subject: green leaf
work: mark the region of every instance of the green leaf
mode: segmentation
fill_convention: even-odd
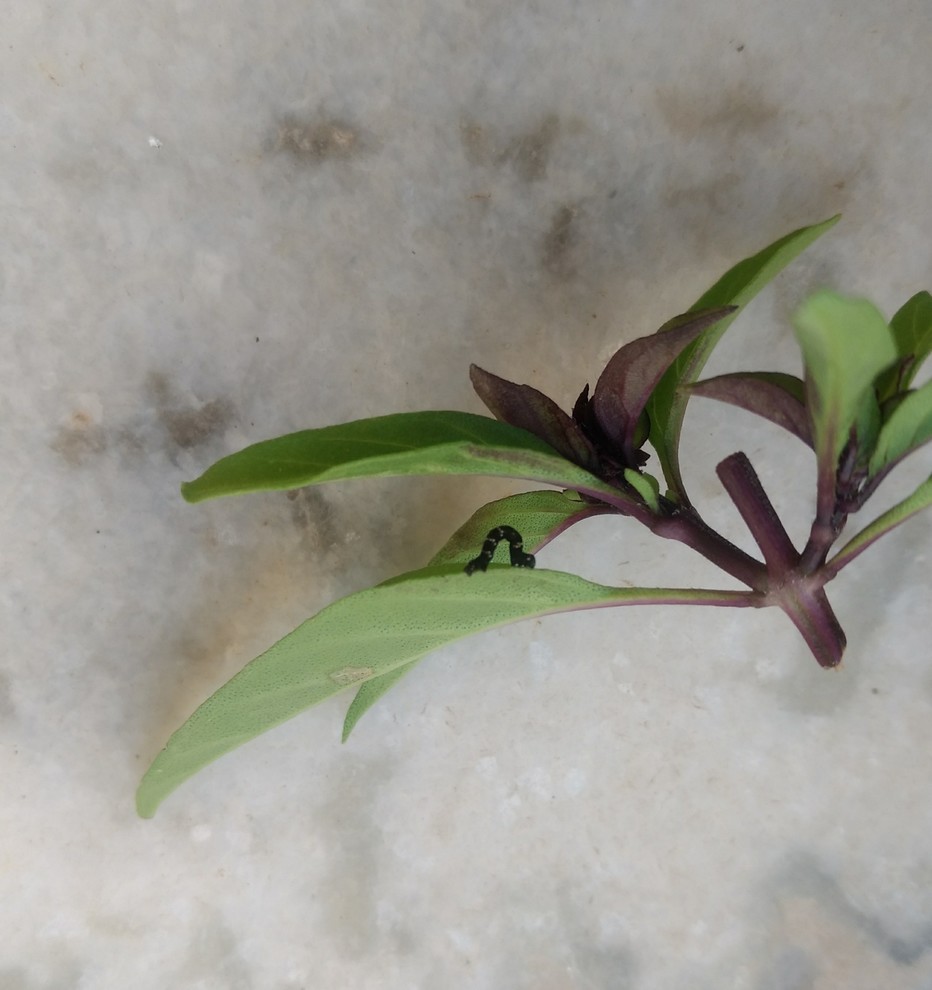
[[[360,477],[441,474],[472,474],[523,478],[584,491],[615,505],[636,504],[634,499],[559,456],[551,447],[526,431],[486,417],[456,411],[431,411],[394,414],[295,433],[254,444],[220,460],[196,480],[182,485],[182,494],[188,502],[263,490],[287,490],[313,484]]]
[[[805,301],[795,315],[794,322],[806,369],[808,406],[813,427],[813,437],[820,473],[834,473],[840,453],[848,441],[852,426],[866,424],[876,419],[865,406],[877,403],[872,389],[875,378],[896,359],[896,350],[890,330],[882,314],[867,300],[850,298],[824,291],[815,294]]]
[[[151,818],[162,800],[189,777],[220,756],[347,687],[398,669],[431,651],[479,631],[524,619],[563,611],[618,605],[665,603],[721,605],[760,604],[752,593],[687,589],[636,589],[603,587],[568,573],[493,565],[484,573],[467,576],[458,564],[416,571],[335,602],[293,631],[252,662],[203,703],[173,735],[145,774],[137,793],[138,814]]]
[[[713,349],[735,317],[730,317],[718,323],[683,351],[664,376],[653,393],[648,409],[651,420],[651,442],[658,454],[668,487],[678,501],[688,504],[679,464],[679,443],[689,392],[681,387],[696,381]],[[745,305],[793,260],[841,218],[836,216],[821,223],[796,230],[733,267],[694,304],[692,311],[727,305]]]
[[[881,429],[870,462],[870,474],[874,475],[908,455],[932,439],[932,381],[922,387],[909,393],[897,406]]]
[[[585,502],[567,493],[551,491],[536,491],[513,495],[481,506],[450,538],[444,546],[430,561],[428,566],[455,564],[463,566],[477,555],[488,533],[500,525],[510,525],[522,535],[527,552],[536,553],[566,529],[583,519],[611,511],[608,507]],[[343,729],[343,742],[347,739],[362,716],[407,673],[421,662],[417,660],[388,673],[373,678],[360,686],[347,712]]]
[[[824,569],[827,580],[831,579],[844,567],[880,538],[916,514],[932,505],[932,476],[915,490],[913,494],[884,513],[849,541],[827,564]]]
[[[890,326],[900,359],[877,381],[878,398],[883,403],[897,393],[908,389],[923,362],[932,350],[932,295],[926,291],[921,291],[909,299],[891,319]]]
[[[857,450],[856,466],[860,468],[867,468],[878,440],[882,422],[882,415],[874,388],[872,387],[865,390],[861,398],[854,426]]]
[[[645,472],[640,472],[630,468],[625,468],[623,473],[626,481],[635,489],[652,512],[659,513],[659,484],[656,478]]]

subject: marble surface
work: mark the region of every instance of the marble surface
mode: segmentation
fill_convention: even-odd
[[[831,589],[851,644],[842,670],[822,673],[780,614],[656,608],[564,616],[484,634],[436,654],[368,714],[345,747],[338,742],[346,694],[219,761],[172,796],[151,822],[136,818],[132,793],[150,758],[202,699],[277,637],[335,598],[421,564],[478,504],[514,489],[496,481],[381,480],[186,506],[177,484],[244,443],[296,429],[409,408],[482,408],[468,386],[468,361],[538,385],[567,404],[617,346],[686,308],[729,265],[786,232],[843,211],[845,220],[744,313],[724,367],[799,368],[788,316],[807,292],[822,285],[871,297],[888,312],[931,281],[932,9],[927,0],[732,2],[295,2],[13,2],[0,44],[0,304],[2,393],[0,730],[3,779],[0,972],[2,990],[453,988],[472,990],[930,990],[932,986],[932,693],[928,515],[895,533]],[[805,532],[812,468],[802,448],[749,419],[697,401],[688,424],[692,489],[709,518],[748,545],[712,467],[739,445],[750,455],[798,537]],[[573,530],[541,555],[541,563],[612,583],[707,583],[716,577],[686,550],[652,544],[632,522],[599,520]],[[929,458],[890,482],[900,495],[928,471]]]

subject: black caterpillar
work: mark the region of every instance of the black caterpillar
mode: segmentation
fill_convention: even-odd
[[[485,572],[492,559],[498,544],[502,541],[507,541],[510,548],[510,562],[513,567],[520,567],[533,568],[535,564],[535,557],[523,551],[523,538],[515,529],[509,526],[499,526],[489,532],[483,545],[481,553],[467,564],[464,569],[466,574],[471,575],[477,570]]]

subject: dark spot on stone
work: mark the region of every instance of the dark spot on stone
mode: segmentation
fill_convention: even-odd
[[[315,534],[322,549],[327,550],[338,542],[339,528],[335,521],[333,508],[319,489],[310,487],[287,491],[286,496],[291,505],[291,516],[294,526],[304,534]]]
[[[224,398],[212,400],[198,406],[183,405],[173,398],[172,391],[166,377],[159,373],[151,373],[147,380],[147,388],[156,406],[159,420],[175,445],[183,449],[188,449],[204,443],[227,428],[235,419],[235,410],[232,402]]]
[[[462,146],[468,162],[474,165],[487,165],[493,157],[490,138],[486,130],[476,122],[468,119],[462,121],[460,125],[460,137]]]
[[[51,449],[60,455],[69,467],[79,467],[85,464],[92,458],[103,453],[106,449],[108,443],[106,434],[100,426],[90,421],[86,414],[76,412],[72,416],[69,424],[60,427],[50,445]]]
[[[711,96],[707,93],[668,88],[658,89],[655,98],[660,112],[670,129],[688,140],[709,132],[717,141],[724,137],[733,139],[744,134],[758,134],[780,117],[780,107],[765,99],[751,87],[741,86],[723,90]]]
[[[745,47],[744,43],[737,46],[736,51],[740,53],[744,51]]]
[[[561,279],[570,277],[574,272],[572,261],[573,250],[578,240],[578,236],[575,223],[577,212],[575,208],[565,205],[555,210],[550,227],[544,237],[541,252],[541,263],[543,268],[552,275]]]
[[[741,177],[735,173],[727,172],[712,177],[707,181],[671,190],[664,197],[666,203],[672,208],[681,207],[688,211],[694,212],[698,209],[703,213],[721,214],[733,209],[735,192],[740,187]]]
[[[559,121],[556,115],[548,115],[535,130],[513,141],[508,150],[508,154],[518,175],[527,182],[537,181],[545,176],[552,148],[559,131]]]
[[[470,118],[465,118],[460,125],[460,139],[467,161],[471,164],[481,166],[510,164],[521,179],[527,182],[537,181],[545,177],[552,149],[560,130],[560,120],[555,114],[547,115],[532,131],[507,139],[491,129]]]
[[[197,409],[179,409],[162,411],[161,419],[172,440],[180,447],[185,449],[197,446],[205,442],[228,426],[234,417],[233,405],[227,399],[217,399],[209,402]]]
[[[276,147],[302,161],[317,164],[333,160],[347,160],[362,150],[364,143],[358,130],[344,120],[323,118],[308,120],[302,120],[296,117],[287,117],[280,123]]]

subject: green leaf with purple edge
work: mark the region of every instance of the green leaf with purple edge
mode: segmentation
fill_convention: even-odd
[[[571,417],[546,395],[529,385],[521,385],[508,381],[473,364],[470,368],[470,378],[477,395],[498,420],[529,432],[548,444],[564,457],[592,472],[598,469],[598,457],[594,447]]]
[[[429,562],[430,567],[448,564],[465,565],[477,555],[489,531],[503,525],[511,526],[522,535],[526,551],[536,553],[569,527],[584,519],[613,511],[607,506],[585,502],[572,494],[553,491],[535,491],[513,495],[488,503],[477,510],[451,537]],[[391,687],[422,661],[415,661],[364,682],[359,688],[346,714],[342,736],[344,743],[360,719]]]
[[[637,426],[652,392],[667,370],[685,348],[702,333],[736,311],[736,306],[723,306],[679,315],[669,321],[653,334],[634,340],[620,348],[609,361],[599,377],[591,399],[593,413],[605,437],[624,452],[624,461],[629,464],[635,464]]]
[[[920,367],[932,350],[932,295],[927,291],[920,291],[910,298],[897,312],[890,321],[890,326],[900,359],[878,379],[877,386],[878,398],[882,404],[898,393],[908,389]]]
[[[870,475],[890,467],[932,440],[932,381],[907,394],[882,426],[870,462]]]
[[[728,373],[688,385],[691,395],[709,398],[728,403],[758,415],[787,430],[809,446],[813,446],[809,418],[805,403],[805,386],[802,380],[795,376],[779,372]]]
[[[651,442],[658,455],[671,496],[688,503],[679,463],[679,444],[689,391],[680,387],[696,381],[713,349],[735,317],[729,317],[717,324],[684,349],[654,390],[647,408],[651,419]],[[720,278],[692,307],[693,311],[724,305],[745,305],[792,261],[840,219],[839,214],[821,223],[796,230],[736,265]]]
[[[680,589],[613,588],[593,583],[569,573],[492,565],[487,572],[469,578],[457,564],[414,571],[337,601],[298,627],[245,667],[202,704],[172,736],[146,772],[137,792],[138,814],[151,818],[164,798],[195,773],[228,752],[350,686],[394,670],[434,650],[475,633],[526,619],[572,610],[639,604],[759,605],[757,597],[745,592]]]

